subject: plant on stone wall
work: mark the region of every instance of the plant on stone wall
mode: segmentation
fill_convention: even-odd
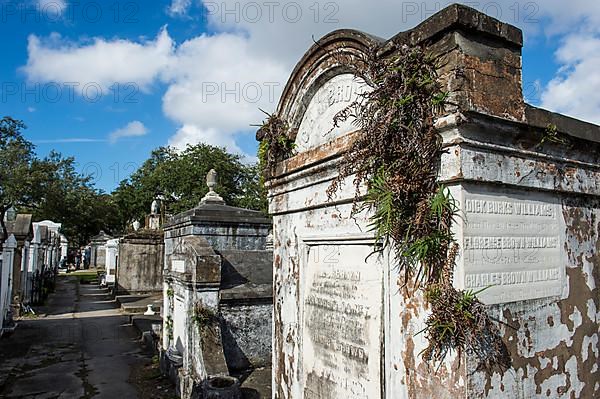
[[[173,320],[171,315],[167,316],[165,323],[165,328],[167,333],[167,337],[169,340],[170,342],[173,338]]]
[[[374,251],[391,248],[405,279],[398,283],[407,288],[412,287],[422,290],[432,312],[423,331],[428,339],[428,347],[421,353],[425,361],[441,363],[450,351],[466,352],[478,359],[480,367],[490,370],[496,367],[504,370],[510,363],[510,358],[496,326],[491,321],[484,306],[473,292],[456,290],[452,284],[452,276],[459,247],[452,233],[451,226],[457,215],[458,207],[449,190],[438,183],[437,178],[442,150],[442,139],[434,127],[434,118],[443,108],[447,101],[448,94],[441,91],[437,78],[435,59],[424,52],[422,48],[402,46],[396,56],[384,58],[374,53],[353,64],[356,73],[373,87],[372,91],[364,93],[334,117],[334,128],[344,121],[354,117],[354,123],[362,132],[344,155],[339,167],[339,174],[327,191],[331,200],[346,177],[354,176],[355,193],[353,215],[365,209],[371,210],[371,225],[379,244]]]
[[[542,137],[538,145],[538,146],[542,146],[546,143],[551,143],[563,145],[571,145],[570,141],[567,136],[562,134],[558,132],[557,126],[553,124],[548,124],[546,128],[543,133]]]
[[[168,305],[168,309],[171,314],[173,313],[174,309],[174,290],[171,284],[170,283],[166,292]]]
[[[263,110],[267,116],[267,118],[260,127],[257,135],[261,138],[258,151],[259,163],[264,175],[269,175],[277,163],[292,156],[295,148],[295,142],[289,136],[289,126],[287,122],[275,114],[269,114]]]
[[[198,326],[199,330],[210,328],[218,323],[218,315],[212,310],[206,307],[201,303],[196,303],[193,308],[193,310],[191,318],[194,323]]]

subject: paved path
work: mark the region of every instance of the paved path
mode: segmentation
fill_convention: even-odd
[[[106,292],[95,285],[81,285],[75,277],[59,276],[56,291],[49,299],[47,306],[40,310],[47,315],[38,318],[19,322],[19,326],[13,336],[0,340],[0,398],[109,398],[113,399],[138,398],[138,390],[128,382],[131,367],[144,361],[135,330],[128,323],[128,317],[120,313],[114,302],[109,299]]]

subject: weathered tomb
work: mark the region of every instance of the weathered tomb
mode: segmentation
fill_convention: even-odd
[[[411,30],[385,40],[352,30],[336,31],[322,38],[305,54],[291,74],[276,113],[291,125],[298,154],[280,163],[267,183],[274,226],[274,289],[273,396],[279,399],[475,398],[600,397],[599,321],[600,297],[599,249],[600,183],[599,163],[600,127],[539,109],[523,102],[521,68],[522,33],[516,28],[464,6],[452,5]],[[369,214],[350,216],[354,192],[351,178],[331,201],[325,192],[337,174],[340,157],[358,132],[350,122],[333,129],[333,116],[369,88],[353,74],[353,65],[341,65],[340,59],[354,60],[373,51],[392,57],[401,45],[422,45],[439,59],[439,78],[455,106],[435,123],[446,146],[438,179],[450,188],[460,205],[462,216],[454,230],[461,247],[453,284],[458,288],[476,291],[492,285],[480,295],[493,317],[505,323],[499,326],[512,357],[512,369],[491,375],[476,370],[473,358],[451,356],[437,369],[426,366],[419,354],[427,345],[421,332],[428,310],[421,297],[406,295],[397,285],[399,276],[392,258],[370,256],[375,237],[369,229]],[[545,141],[549,124],[555,125],[562,140]]]
[[[67,237],[62,234],[60,234],[60,253],[59,260],[61,263],[64,259],[66,261],[68,258],[68,248],[69,242],[67,238]]]
[[[90,247],[90,252],[89,267],[101,269],[105,269],[106,255],[106,246],[107,241],[114,238],[102,231],[101,230],[99,234],[91,238]]]
[[[16,241],[16,246],[8,251],[12,253],[7,257],[12,260],[12,264],[8,261],[2,264],[7,266],[12,265],[12,270],[8,270],[9,276],[9,282],[10,298],[13,315],[20,316],[20,307],[22,303],[29,303],[28,276],[28,270],[30,246],[30,242],[33,237],[32,215],[28,214],[18,214],[14,221],[7,221],[6,224],[9,236],[13,236]]]
[[[45,248],[46,252],[45,257],[45,263],[49,268],[53,269],[57,269],[59,265],[61,259],[63,248],[61,243],[62,241],[60,230],[63,224],[54,222],[49,220],[44,220],[46,221],[36,222],[36,225],[41,226],[45,226],[48,231],[48,242]]]
[[[42,225],[38,223],[33,223],[33,240],[31,241],[30,248],[29,264],[28,268],[29,272],[29,282],[31,291],[30,304],[40,304],[43,300],[43,285],[44,275],[49,268],[46,258],[47,254],[47,249],[51,242],[51,232],[46,225]]]
[[[151,206],[151,212],[146,218],[146,223],[144,228],[137,230],[126,235],[119,240],[118,254],[119,258],[116,273],[116,294],[139,294],[158,293],[163,292],[164,241],[158,202],[154,200]]]
[[[4,238],[2,246],[2,253],[0,259],[0,336],[4,335],[5,328],[11,328],[10,324],[12,317],[12,312],[11,308],[12,300],[12,292],[10,283],[12,272],[15,252],[17,249],[17,241],[13,235],[9,235],[8,237]]]
[[[116,283],[118,294],[138,294],[162,292],[163,284],[163,273],[164,251],[163,232],[160,230],[140,229],[121,238],[119,242],[117,274]]]
[[[119,239],[111,239],[113,240],[108,240],[105,246],[106,247],[105,262],[105,281],[106,285],[112,288],[116,282],[117,267],[119,258]]]
[[[197,207],[175,216],[165,226],[165,251],[163,329],[161,367],[176,383],[182,398],[200,397],[201,386],[209,377],[237,376],[251,374],[257,369],[271,366],[272,264],[272,252],[264,249],[271,226],[271,221],[259,212],[228,206],[213,190],[209,182],[210,192]],[[255,389],[265,389],[270,397],[269,380],[265,385]]]

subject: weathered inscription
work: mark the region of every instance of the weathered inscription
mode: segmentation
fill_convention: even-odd
[[[462,209],[465,215],[462,247],[464,256],[464,284],[466,289],[477,291],[489,287],[479,295],[485,303],[500,303],[558,295],[561,293],[564,268],[561,257],[560,206],[550,199],[539,196],[525,199],[515,195],[513,199],[508,194],[474,193],[466,191]]]
[[[347,398],[352,399],[375,399],[380,397],[381,385],[380,380],[381,350],[382,276],[381,267],[375,261],[375,256],[366,259],[372,250],[368,245],[313,246],[307,255],[305,270],[303,344],[304,398],[311,399]]]
[[[303,151],[326,143],[337,137],[350,132],[356,130],[352,119],[340,123],[338,127],[333,128],[333,119],[336,114],[354,101],[359,98],[360,94],[369,89],[365,82],[361,79],[351,74],[342,74],[334,77],[321,86],[313,96],[306,110],[303,118],[299,127],[296,144],[298,150]]]
[[[182,273],[186,272],[185,271],[185,261],[181,260],[172,260],[172,266],[171,270],[175,272]]]

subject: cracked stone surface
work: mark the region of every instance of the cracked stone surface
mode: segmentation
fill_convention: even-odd
[[[81,285],[75,277],[59,276],[56,292],[50,297],[46,306],[37,310],[40,317],[20,321],[19,326],[13,335],[0,341],[0,397],[5,398],[135,398],[139,397],[138,390],[129,381],[131,368],[142,364],[145,359],[137,340],[137,332],[129,325],[128,316],[121,314],[105,291],[94,285]]]

